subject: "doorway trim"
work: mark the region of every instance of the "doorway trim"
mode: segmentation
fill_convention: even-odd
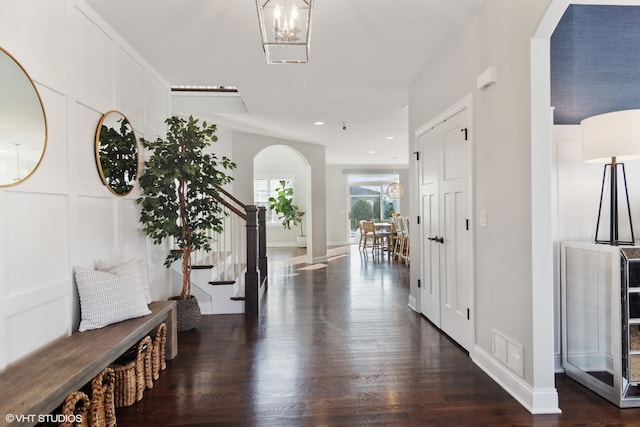
[[[548,337],[549,330],[559,334],[559,328],[554,327],[554,315],[558,316],[559,290],[559,278],[557,248],[557,214],[553,211],[552,194],[552,137],[553,115],[550,98],[550,38],[567,8],[570,4],[640,6],[640,0],[552,0],[531,39],[531,175],[532,287],[532,344],[536,354],[533,360],[533,388],[535,392],[526,406],[532,413],[550,413],[559,412],[557,398],[554,406],[553,397],[556,382],[552,373],[562,368],[557,361],[559,356],[554,349],[554,340]]]
[[[468,117],[469,160],[469,180],[468,184],[469,192],[468,199],[470,227],[469,246],[470,274],[470,329],[469,355],[473,360],[476,345],[475,324],[475,242],[475,235],[476,229],[474,220],[475,216],[475,194],[474,179],[475,175],[474,160],[474,132],[473,95],[469,94],[446,110],[419,128],[414,132],[413,145],[413,151],[419,153],[419,141],[420,137],[462,111],[467,109]],[[412,258],[411,263],[416,264],[419,279],[423,279],[423,267],[420,240],[415,240],[416,243],[411,246],[415,248],[419,255]],[[413,301],[410,300],[409,304],[416,312],[420,313],[422,292],[418,292],[418,298]],[[410,239],[421,239],[421,232],[423,224],[412,228]],[[417,160],[413,165],[415,179],[420,181],[419,166]],[[420,199],[419,191],[420,186],[416,180],[415,184],[414,198]]]

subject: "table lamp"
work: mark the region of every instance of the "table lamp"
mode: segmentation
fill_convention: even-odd
[[[582,141],[582,153],[584,162],[597,163],[607,162],[604,167],[597,222],[594,242],[615,245],[631,245],[635,244],[624,163],[620,161],[640,158],[640,109],[611,112],[590,117],[581,121]],[[618,191],[624,191],[624,196],[630,232],[630,240],[619,240],[618,200],[621,195]],[[600,221],[602,214],[607,176],[609,177],[609,238],[605,240],[599,237]],[[618,187],[618,171],[622,173],[623,189]]]

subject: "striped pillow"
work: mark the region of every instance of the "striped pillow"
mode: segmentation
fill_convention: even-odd
[[[146,262],[140,258],[133,259],[123,264],[117,265],[113,264],[101,259],[95,260],[94,265],[95,269],[101,271],[112,272],[118,274],[120,270],[124,268],[127,271],[133,274],[132,270],[134,266],[137,267],[137,271],[134,275],[133,281],[142,288],[147,304],[151,303],[152,299],[151,298],[149,286]]]
[[[123,269],[119,273],[80,269],[76,269],[75,274],[76,282],[80,299],[81,311],[81,319],[79,331],[83,331],[101,328],[110,324],[133,318],[140,317],[151,313],[146,303],[143,290],[132,282],[132,273]]]

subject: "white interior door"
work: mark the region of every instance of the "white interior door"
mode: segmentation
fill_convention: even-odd
[[[422,313],[467,350],[471,346],[472,334],[471,308],[473,295],[471,269],[470,179],[471,163],[471,148],[468,136],[468,110],[464,109],[419,137],[420,167],[420,191],[422,227],[421,232],[422,275],[421,282],[420,305]]]
[[[420,308],[422,313],[440,328],[440,252],[439,243],[434,240],[428,240],[433,236],[437,236],[440,228],[439,221],[438,173],[439,151],[439,133],[433,130],[419,136],[419,148],[420,156],[419,169],[421,209],[420,246],[422,257],[422,268],[420,294]]]

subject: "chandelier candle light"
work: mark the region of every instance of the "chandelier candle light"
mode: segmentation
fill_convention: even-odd
[[[640,110],[624,110],[592,116],[581,121],[583,161],[592,163],[605,162],[602,183],[598,215],[594,241],[598,243],[605,243],[613,245],[635,244],[635,239],[633,230],[625,170],[624,165],[621,161],[640,158]],[[605,182],[608,175],[609,179],[609,187],[608,191],[609,201],[609,236],[607,240],[599,238],[599,229],[603,208],[603,200],[606,196]],[[628,223],[629,231],[628,240],[620,239],[619,230],[618,200],[622,196],[627,204]],[[618,171],[622,172],[622,188],[618,187]],[[618,192],[624,190],[623,195]]]
[[[267,63],[272,64],[301,63],[307,63],[309,56],[309,45],[311,30],[311,21],[313,5],[313,0],[256,0],[263,48],[266,56]]]

